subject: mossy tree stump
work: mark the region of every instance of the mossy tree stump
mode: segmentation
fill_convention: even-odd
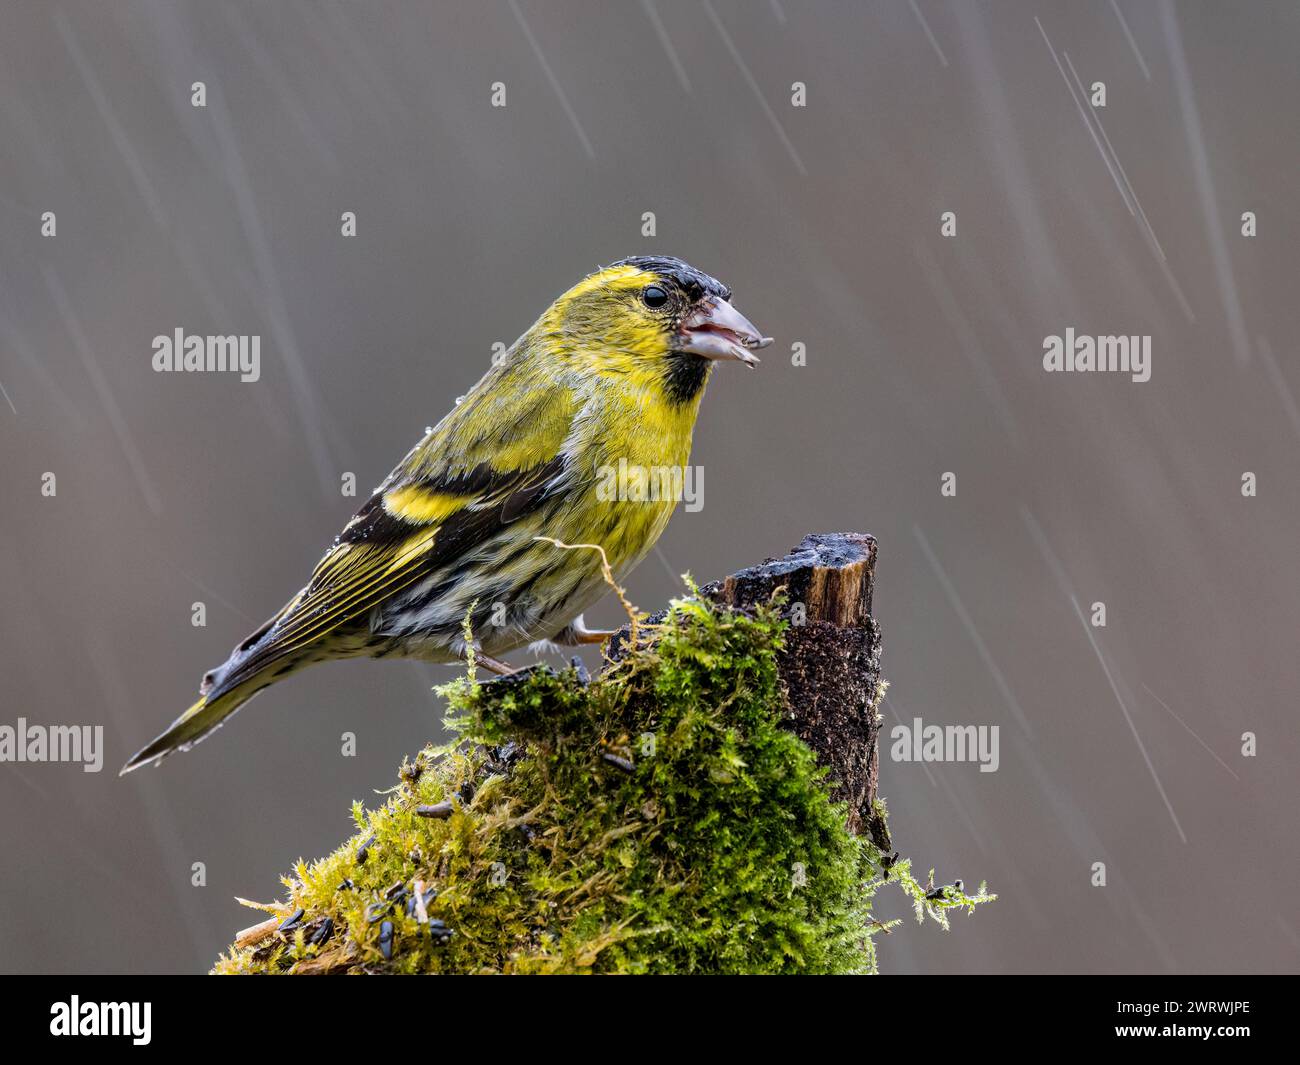
[[[889,839],[883,820],[872,815],[877,792],[881,642],[880,627],[871,615],[877,547],[874,537],[862,533],[808,534],[790,553],[744,569],[699,588],[701,593],[720,605],[751,615],[784,589],[784,612],[791,624],[777,661],[788,728],[809,746],[830,775],[833,800],[847,804],[849,829],[858,835],[869,831],[881,849],[889,850]],[[611,656],[615,661],[625,652],[627,627],[614,639]]]
[[[993,896],[917,881],[891,848],[877,788],[881,634],[871,614],[876,546],[862,533],[807,536],[792,552],[704,586],[637,625],[636,648],[625,629],[608,644],[608,666],[593,680],[579,666],[559,673],[543,665],[478,684],[473,673],[442,687],[458,737],[403,764],[397,785],[378,809],[354,804],[355,835],[324,859],[294,866],[285,901],[258,906],[276,916],[242,933],[215,968],[222,973],[874,972],[874,935],[895,925],[871,917],[871,899],[880,884],[895,884],[911,898],[919,921],[927,914],[947,928],[946,911],[989,901]]]

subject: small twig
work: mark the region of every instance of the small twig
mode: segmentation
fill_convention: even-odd
[[[424,893],[424,885],[422,880],[416,879],[413,884],[415,895],[415,901],[418,923],[424,926],[428,921],[428,916],[423,897]]]
[[[605,549],[601,545],[589,543],[567,544],[551,537],[538,535],[533,539],[544,541],[564,550],[589,549],[597,551],[600,555],[602,572],[605,581],[614,592],[628,616],[630,625],[630,644],[633,649],[637,648],[638,634],[638,612],[626,597],[624,589],[616,583]]]
[[[274,933],[281,922],[281,918],[274,917],[258,924],[245,928],[237,933],[234,940],[234,947],[239,948],[250,946],[263,940]]]

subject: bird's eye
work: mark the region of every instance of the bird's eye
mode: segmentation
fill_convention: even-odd
[[[663,287],[656,285],[649,285],[643,291],[642,296],[644,304],[651,308],[659,308],[664,306],[668,301],[669,297],[667,292]]]

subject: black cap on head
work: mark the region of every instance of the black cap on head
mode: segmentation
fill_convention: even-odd
[[[626,265],[653,272],[676,283],[693,302],[709,295],[730,301],[732,294],[731,290],[716,279],[700,271],[681,260],[670,256],[635,256],[623,259],[611,265],[617,266]]]

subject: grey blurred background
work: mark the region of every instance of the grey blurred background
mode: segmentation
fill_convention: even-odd
[[[987,879],[1001,900],[943,932],[910,923],[878,944],[887,973],[1284,971],[1296,969],[1298,588],[1297,205],[1300,11],[1295,3],[597,2],[6,3],[0,9],[0,543],[2,723],[104,724],[106,768],[1,764],[0,967],[7,971],[202,971],[251,915],[232,897],[272,898],[295,857],[323,855],[349,833],[348,804],[390,784],[400,758],[438,734],[441,708],[429,690],[453,670],[393,661],[327,665],[277,686],[200,749],[119,781],[116,767],[192,701],[200,675],[293,592],[366,492],[558,293],[596,265],[647,251],[676,254],[732,284],[738,307],[778,340],[757,373],[723,367],[706,396],[693,458],[706,469],[703,511],[679,514],[628,588],[642,607],[662,605],[686,570],[705,580],[789,548],[807,531],[869,530],[881,543],[877,598],[893,718],[1001,726],[1001,766],[882,764],[897,845],[941,881]],[[151,340],[173,331],[262,335],[262,380],[151,371]],[[1041,340],[1070,326],[1085,334],[1151,334],[1153,378],[1043,373]],[[1108,89],[1098,128],[1073,99],[1075,76]],[[1087,627],[1071,600],[1107,603],[1107,627]],[[358,236],[340,236],[341,212],[357,212]],[[340,758],[342,732],[358,734],[358,756]],[[956,212],[957,237],[940,237],[942,211]],[[1258,475],[1258,497],[1242,498],[1242,471]],[[340,496],[342,473],[357,474],[358,498]],[[957,497],[940,497],[943,472],[958,474]],[[807,107],[791,107],[791,83],[807,83]],[[207,108],[190,106],[193,82],[207,83]],[[57,213],[57,237],[41,237],[42,212]],[[887,889],[879,913],[911,912]],[[1240,235],[1245,210],[1257,212],[1258,236]],[[1240,756],[1245,731],[1258,735],[1258,757]],[[190,886],[194,861],[206,862],[207,887]],[[191,626],[193,602],[207,603],[207,627]],[[507,85],[507,107],[489,106],[495,81]],[[656,212],[657,237],[640,235],[644,211]],[[57,473],[57,497],[40,495],[45,471]]]

